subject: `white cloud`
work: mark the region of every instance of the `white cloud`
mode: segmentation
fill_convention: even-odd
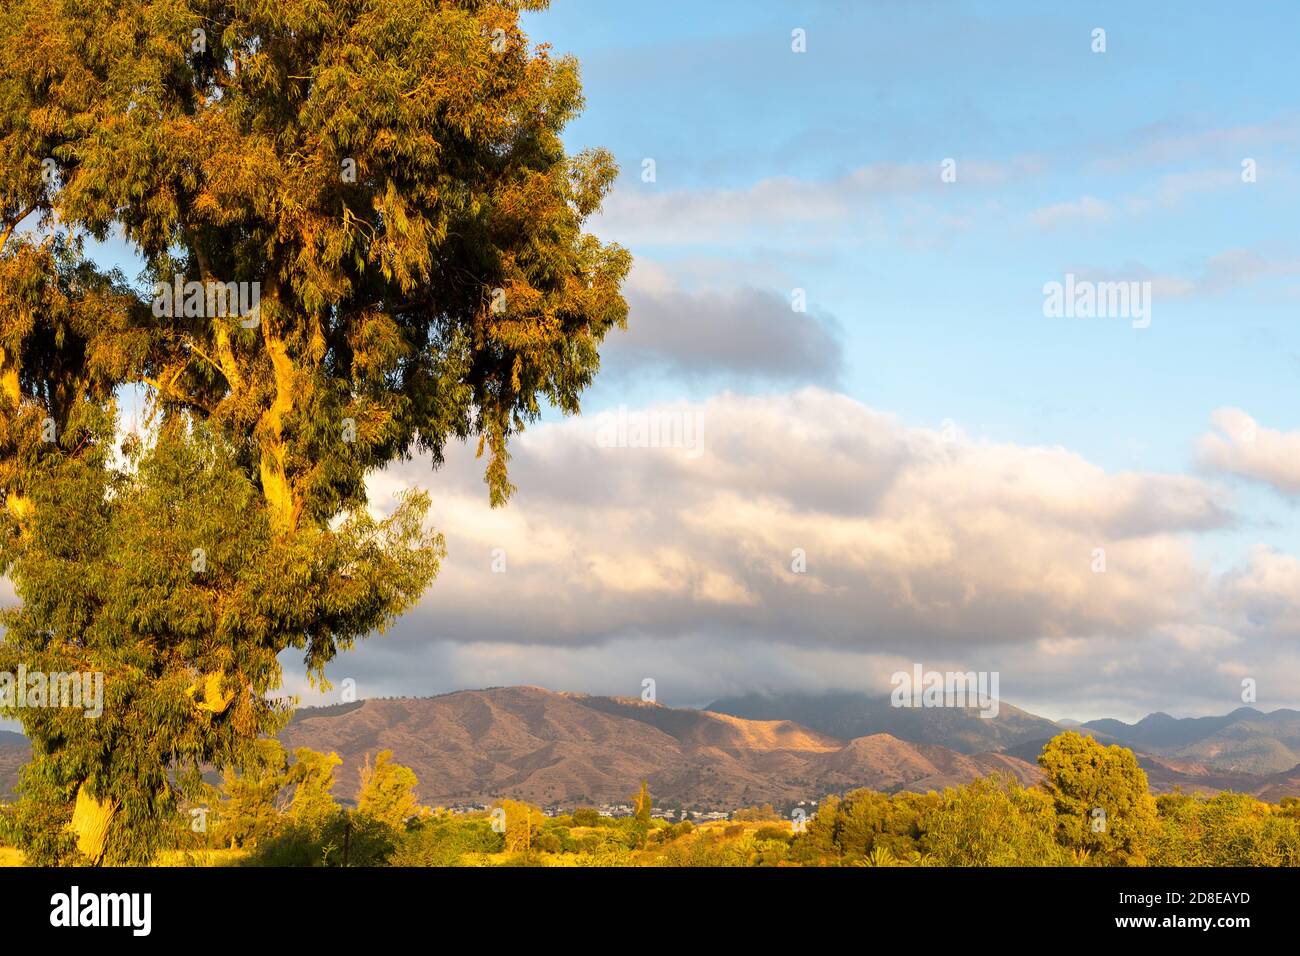
[[[1069,266],[1063,271],[1074,273],[1078,278],[1096,282],[1123,282],[1150,281],[1154,300],[1188,299],[1198,297],[1214,297],[1272,280],[1300,276],[1300,257],[1267,254],[1247,249],[1231,249],[1208,257],[1187,275],[1161,274],[1140,263],[1129,262],[1120,267],[1106,269],[1080,264]]]
[[[1182,533],[1220,525],[1229,519],[1223,496],[1210,485],[1184,476],[1108,472],[1063,449],[946,441],[935,432],[911,429],[838,393],[809,389],[770,397],[722,395],[701,404],[660,407],[658,414],[693,414],[703,423],[702,455],[679,448],[599,448],[590,418],[542,426],[518,442],[512,466],[520,495],[506,510],[487,510],[475,466],[453,461],[437,497],[435,524],[446,533],[451,555],[417,616],[455,640],[584,645],[636,634],[672,638],[707,632],[813,646],[889,651],[922,643],[973,646],[1112,634],[1139,636],[1193,614],[1208,575],[1195,561]],[[497,575],[489,568],[492,548],[504,548],[509,571]],[[791,553],[799,547],[807,554],[807,574],[791,572]],[[1095,550],[1105,550],[1105,573],[1094,572]],[[414,464],[401,473],[418,482]]]
[[[1163,174],[1143,189],[1108,199],[1085,194],[1075,200],[1063,201],[1038,208],[1029,214],[1031,224],[1043,229],[1053,229],[1111,222],[1126,217],[1143,215],[1156,210],[1163,211],[1175,208],[1190,197],[1204,193],[1243,187],[1239,170],[1216,168]]]
[[[1300,637],[1300,559],[1264,546],[1255,548],[1246,567],[1226,575],[1221,590],[1221,599],[1226,608],[1243,616],[1248,626],[1274,636],[1293,638]]]
[[[1050,229],[1082,223],[1095,223],[1109,220],[1114,213],[1110,204],[1094,197],[1085,195],[1076,200],[1057,203],[1046,206],[1031,213],[1030,221],[1041,228]]]
[[[656,183],[643,183],[635,175],[622,179],[593,221],[593,229],[604,237],[628,244],[699,244],[749,242],[779,236],[787,241],[797,234],[803,240],[827,239],[828,227],[851,228],[857,233],[879,216],[885,202],[920,195],[965,195],[964,189],[995,186],[1019,180],[1038,171],[1043,163],[1035,157],[1023,157],[1003,164],[957,158],[957,183],[942,182],[940,158],[931,163],[877,163],[859,167],[835,178],[814,180],[785,176],[766,178],[742,187],[690,189],[671,185],[671,170],[658,169]]]
[[[698,416],[703,423],[701,455],[684,448],[600,448],[592,416],[539,426],[516,442],[511,468],[520,493],[503,511],[488,509],[478,464],[468,452],[452,453],[435,479],[419,461],[392,467],[372,483],[376,499],[408,483],[435,485],[433,523],[448,536],[449,560],[421,603],[386,635],[339,659],[330,675],[355,677],[362,696],[520,683],[587,692],[637,694],[642,677],[654,677],[664,702],[701,705],[720,695],[758,689],[857,689],[886,694],[890,674],[912,660],[937,669],[998,670],[1005,700],[1051,716],[1135,718],[1153,710],[1187,713],[1225,712],[1240,704],[1242,676],[1259,680],[1260,707],[1294,706],[1300,663],[1300,560],[1262,547],[1243,565],[1217,577],[1195,557],[1198,534],[1233,523],[1223,489],[1195,476],[1108,471],[1065,449],[957,439],[903,424],[842,394],[810,388],[759,397],[724,394],[700,403],[678,402],[632,412]],[[790,570],[794,547],[807,553],[807,573]],[[493,548],[504,549],[506,573],[491,570]],[[1095,572],[1097,548],[1105,551],[1105,573]]]
[[[1240,476],[1267,484],[1286,495],[1300,495],[1300,431],[1285,432],[1260,426],[1249,414],[1237,408],[1221,408],[1214,412],[1211,419],[1217,431],[1205,434],[1199,441],[1200,462],[1207,468]]]

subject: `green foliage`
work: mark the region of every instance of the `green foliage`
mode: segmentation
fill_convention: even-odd
[[[23,849],[27,864],[37,866],[80,865],[88,862],[77,851],[74,835],[68,829],[71,811],[65,792],[53,787],[47,778],[43,778],[29,765],[20,772],[20,799],[15,803],[4,807],[0,818],[3,822],[3,843],[11,843]]]
[[[796,839],[794,852],[797,858],[810,863],[844,855],[847,849],[838,839],[841,830],[840,813],[842,801],[838,795],[832,794],[825,797],[820,803],[815,814],[807,824],[806,831]]]
[[[602,819],[595,808],[586,807],[576,809],[572,814],[574,826],[585,827],[592,827],[599,826]]]
[[[545,815],[541,809],[525,802],[506,799],[495,803],[493,808],[503,810],[505,827],[504,836],[505,850],[514,853],[525,853],[531,851],[535,839],[546,819]]]
[[[1147,779],[1131,751],[1116,745],[1104,746],[1091,737],[1067,731],[1048,742],[1037,760],[1047,776],[1042,785],[1053,801],[1057,817],[1057,840],[1066,848],[1086,852],[1093,861],[1105,864],[1144,864],[1148,851],[1148,841],[1155,828],[1157,814],[1155,800],[1150,796]]]
[[[385,823],[362,813],[339,809],[308,824],[289,816],[270,838],[262,840],[248,860],[248,865],[282,867],[362,867],[386,865],[397,850],[402,834]]]
[[[291,821],[309,831],[317,831],[322,829],[338,815],[340,809],[331,792],[334,784],[334,768],[343,763],[336,753],[322,754],[305,747],[295,749],[295,762],[289,772],[288,781],[295,788],[288,812]]]
[[[994,776],[976,780],[963,787],[946,789],[941,804],[927,815],[920,847],[932,857],[935,866],[1045,866],[1064,865],[1069,857],[1054,839],[1055,818],[1052,800],[1042,791],[1024,788],[1013,779]]]
[[[282,746],[272,738],[258,741],[244,764],[243,773],[237,773],[234,766],[227,767],[223,774],[216,832],[221,842],[232,847],[255,848],[260,841],[272,835],[279,824],[278,796],[289,781],[287,757]]]
[[[250,851],[240,859],[250,866],[668,866],[701,867],[830,866],[1046,866],[1103,865],[1113,859],[1105,853],[1063,843],[1056,801],[1045,787],[1026,788],[1014,779],[994,776],[937,793],[884,793],[863,789],[824,798],[805,833],[794,833],[788,823],[669,823],[659,820],[595,817],[590,809],[548,819],[537,806],[503,799],[507,831],[496,833],[490,813],[453,814],[444,810],[377,814],[373,808],[401,806],[417,781],[403,773],[391,772],[399,787],[378,786],[382,768],[405,771],[386,757],[376,760],[366,780],[372,796],[365,808],[350,812],[338,807],[330,792],[338,756],[299,748],[290,767],[278,742],[263,739],[240,773],[226,771],[212,838]],[[1300,821],[1295,800],[1272,806],[1247,795],[1224,793],[1211,798],[1176,793],[1159,796],[1140,836],[1150,866],[1300,866]],[[40,857],[41,839],[72,840],[71,834],[39,816],[51,812],[51,801],[25,801],[0,809],[0,842],[16,839],[28,827],[29,861],[80,862],[76,846],[53,847]],[[190,832],[178,821],[157,838],[189,865],[203,865],[204,836]],[[1071,778],[1076,786],[1098,788],[1112,776],[1104,759]],[[578,829],[578,820],[599,823]],[[1102,778],[1088,784],[1088,772]]]
[[[634,810],[633,821],[634,847],[640,848],[646,846],[650,826],[653,801],[648,790],[648,782],[643,779],[639,792],[633,796],[633,804]]]
[[[373,769],[368,760],[361,772],[361,785],[358,797],[358,810],[397,829],[401,829],[405,824],[406,820],[415,814],[417,807],[415,791],[418,782],[415,773],[409,768],[392,762],[392,750],[383,750],[376,756]]]
[[[493,854],[505,851],[505,835],[494,832],[486,818],[458,818],[444,817],[421,821],[410,828],[401,837],[390,862],[395,866],[460,866],[467,854]]]
[[[445,550],[442,537],[424,526],[428,496],[410,494],[375,518],[366,499],[365,475],[422,450],[440,465],[447,442],[477,440],[493,505],[509,496],[508,443],[550,403],[572,413],[599,366],[598,345],[627,315],[619,289],[631,263],[625,251],[583,232],[617,172],[607,152],[565,153],[563,129],[583,106],[576,62],[527,43],[516,0],[450,4],[416,0],[120,2],[97,4],[11,0],[0,11],[0,538],[0,563],[22,603],[4,612],[0,668],[104,674],[104,716],[87,721],[77,709],[10,709],[34,744],[12,828],[26,851],[45,862],[147,863],[201,792],[199,767],[246,767],[258,741],[284,721],[279,654],[294,647],[316,679],[335,655],[404,614],[434,578]],[[261,309],[255,316],[158,314],[156,283],[259,283]],[[82,239],[113,233],[134,247],[146,263],[139,288],[83,258]],[[145,397],[147,421],[117,448],[116,401]],[[87,854],[64,837],[76,805]]]
[[[249,861],[251,865],[282,866],[381,866],[396,850],[401,837],[401,828],[364,810],[348,813],[333,798],[334,769],[343,762],[335,753],[323,754],[304,747],[294,750],[295,763],[286,770],[282,767],[283,750],[276,754],[278,746],[267,749],[268,761],[253,770],[257,775],[252,783],[259,813],[265,808],[264,800],[268,795],[273,802],[282,785],[293,787],[292,798],[285,813],[266,830],[259,830],[254,840],[247,843],[254,851]]]
[[[851,860],[869,855],[878,846],[901,858],[918,851],[926,817],[940,805],[940,798],[934,794],[922,795],[904,792],[890,796],[874,791],[863,789],[851,792],[843,797],[831,796],[824,800],[808,825],[807,832],[796,839],[795,857],[808,862],[835,857]]]
[[[675,824],[671,824],[660,831],[659,836],[660,842],[667,843],[688,835],[694,832],[696,828],[694,824],[688,820],[684,820]]]
[[[539,833],[534,841],[533,849],[540,852],[554,854],[562,852],[564,847],[561,837],[556,833],[550,830],[544,830]]]
[[[649,837],[653,842],[658,844],[671,843],[682,836],[687,836],[695,831],[695,825],[687,819],[678,823],[668,823],[661,820],[656,822],[660,824]]]
[[[732,819],[738,821],[777,821],[783,819],[770,803],[765,805],[738,809],[730,815]]]
[[[1208,799],[1179,793],[1157,797],[1160,825],[1153,838],[1152,865],[1185,866],[1300,866],[1300,822],[1291,811],[1295,805],[1284,802],[1275,807],[1243,794],[1222,793]]]
[[[877,846],[860,861],[861,865],[876,867],[891,867],[900,865],[900,862],[886,846]]]

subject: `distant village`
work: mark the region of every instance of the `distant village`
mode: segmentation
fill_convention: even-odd
[[[686,820],[697,823],[732,819],[733,814],[741,811],[726,811],[672,807],[651,809],[651,817],[674,823]],[[546,817],[567,816],[580,806],[592,806],[602,817],[625,818],[634,816],[635,809],[631,803],[606,804],[578,804],[571,806],[552,805],[542,808]],[[453,803],[444,808],[454,814],[486,813],[492,809],[492,804],[476,803]],[[780,816],[788,818],[795,814],[795,810],[802,808],[809,819],[815,812],[818,801],[802,800],[789,806]]]

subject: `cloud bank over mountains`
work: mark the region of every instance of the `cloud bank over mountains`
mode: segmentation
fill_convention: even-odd
[[[527,682],[634,694],[643,675],[660,680],[660,694],[682,703],[745,689],[841,687],[889,692],[888,675],[908,660],[1003,672],[1003,697],[1013,702],[1119,700],[1170,689],[1225,706],[1237,704],[1241,677],[1273,680],[1295,670],[1290,643],[1300,634],[1300,561],[1263,547],[1226,572],[1216,573],[1198,554],[1199,540],[1237,524],[1231,491],[1209,476],[1109,471],[1064,448],[1022,446],[971,439],[954,427],[916,428],[828,388],[809,387],[766,395],[718,394],[706,400],[624,409],[623,447],[610,439],[611,412],[540,425],[521,436],[514,449],[512,476],[521,490],[505,509],[488,508],[477,461],[455,452],[435,477],[419,459],[390,469],[372,481],[373,504],[380,509],[396,489],[416,484],[435,488],[433,522],[446,536],[450,553],[441,574],[421,603],[389,636],[364,645],[340,666],[372,692],[421,693],[471,684]],[[693,447],[642,447],[651,435],[691,437]]]

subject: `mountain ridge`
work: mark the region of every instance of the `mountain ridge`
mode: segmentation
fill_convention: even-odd
[[[624,802],[643,778],[662,803],[724,809],[756,804],[815,800],[829,792],[866,785],[885,790],[948,785],[999,769],[1032,784],[1039,776],[1038,768],[1025,761],[1001,755],[964,755],[938,745],[922,748],[886,735],[865,742],[842,741],[787,720],[758,721],[708,711],[668,707],[635,699],[553,692],[533,686],[457,692],[439,697],[372,701],[338,716],[300,716],[279,735],[285,746],[337,751],[343,759],[337,792],[346,797],[355,793],[356,774],[369,751],[391,748],[394,759],[415,769],[422,801],[437,804],[478,803],[507,795],[545,805]]]
[[[1061,725],[999,700],[997,716],[983,717],[977,708],[948,707],[932,708],[893,707],[889,696],[873,696],[859,692],[835,691],[822,694],[752,694],[716,700],[704,709],[752,719],[766,719],[776,714],[842,740],[883,732],[913,743],[939,744],[967,754],[1001,750],[1027,740],[1050,738],[1063,730]]]
[[[1104,734],[1116,742],[1160,757],[1202,764],[1214,772],[1265,775],[1284,773],[1300,763],[1300,712],[1286,707],[1265,713],[1253,707],[1243,706],[1221,716],[1175,718],[1162,712],[1150,714],[1133,724],[1111,719],[1091,720],[1081,727]]]
[[[505,795],[551,806],[624,802],[641,779],[647,779],[660,804],[724,810],[761,803],[788,804],[864,786],[884,791],[940,789],[1000,771],[1031,785],[1042,777],[1035,760],[1047,740],[1068,728],[1134,749],[1156,794],[1178,788],[1209,793],[1232,789],[1274,800],[1300,794],[1300,712],[1284,709],[1266,713],[1245,706],[1221,717],[1175,718],[1158,711],[1132,724],[1106,719],[1079,724],[1050,721],[1004,703],[992,719],[965,708],[891,708],[886,700],[848,692],[823,695],[752,695],[721,699],[702,709],[675,708],[634,698],[558,691],[528,685],[457,691],[428,697],[378,698],[297,710],[279,737],[284,746],[338,752],[344,763],[336,775],[336,795],[346,802],[355,797],[361,765],[384,748],[417,773],[421,801],[435,805],[484,803]],[[0,792],[11,792],[30,749],[22,735],[0,731]]]

